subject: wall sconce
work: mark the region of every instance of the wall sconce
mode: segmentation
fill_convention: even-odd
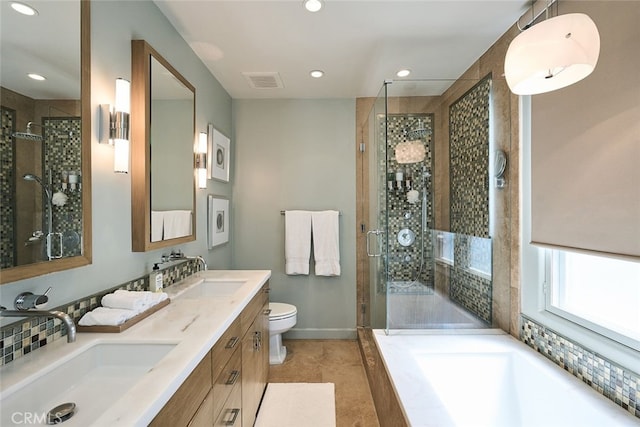
[[[505,77],[512,92],[518,95],[531,95],[553,91],[568,86],[585,78],[594,70],[599,56],[600,40],[596,25],[590,17],[581,13],[571,13],[550,18],[525,30],[512,41],[507,51],[505,59]]]
[[[208,134],[205,132],[200,132],[199,137],[197,148],[195,155],[195,160],[197,175],[198,184],[198,188],[203,189],[207,189],[207,152]]]
[[[129,169],[130,133],[130,81],[121,78],[116,79],[115,104],[113,110],[109,104],[100,104],[101,119],[100,134],[100,143],[107,143],[114,146],[114,173],[128,173]]]

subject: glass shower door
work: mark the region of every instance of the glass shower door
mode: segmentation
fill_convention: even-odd
[[[381,329],[386,328],[387,313],[386,309],[387,253],[387,240],[386,235],[388,218],[386,205],[387,201],[386,187],[387,167],[387,139],[386,116],[386,83],[376,99],[368,117],[367,129],[369,153],[368,160],[368,168],[370,177],[369,194],[368,219],[369,229],[366,236],[367,254],[369,262],[369,275],[370,326],[374,329]]]

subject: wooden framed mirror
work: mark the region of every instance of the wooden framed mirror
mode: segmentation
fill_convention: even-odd
[[[38,12],[33,16],[20,15],[10,8],[10,2],[2,2],[0,37],[3,41],[0,92],[3,131],[0,149],[2,160],[1,185],[2,189],[0,239],[0,284],[12,282],[90,264],[92,259],[91,188],[91,113],[90,0],[59,2],[35,0],[28,3]],[[26,78],[26,73],[36,71],[44,77],[38,81]]]
[[[195,159],[194,155],[195,133],[195,88],[166,60],[144,40],[132,40],[131,123],[132,232],[132,250],[138,253],[195,240]]]

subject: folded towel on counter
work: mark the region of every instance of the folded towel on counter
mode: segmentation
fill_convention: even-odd
[[[118,326],[139,313],[133,310],[102,307],[98,307],[93,310],[84,314],[77,324],[81,326]]]
[[[131,291],[119,290],[115,292],[104,296],[101,301],[101,305],[104,307],[133,310],[138,311],[144,310],[144,308],[148,306],[152,293],[148,291]]]
[[[285,269],[287,275],[309,275],[309,263],[311,244],[311,212],[307,211],[294,211],[285,211]]]
[[[311,216],[312,222],[312,227],[315,267],[315,274],[319,276],[339,276],[341,273],[340,265],[339,242],[339,211],[324,211],[312,212]]]

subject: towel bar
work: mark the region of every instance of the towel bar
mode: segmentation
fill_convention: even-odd
[[[285,215],[286,210],[285,212],[285,210],[281,210],[280,213],[281,215]],[[339,216],[342,216],[342,212],[341,211],[337,211],[339,212]]]

